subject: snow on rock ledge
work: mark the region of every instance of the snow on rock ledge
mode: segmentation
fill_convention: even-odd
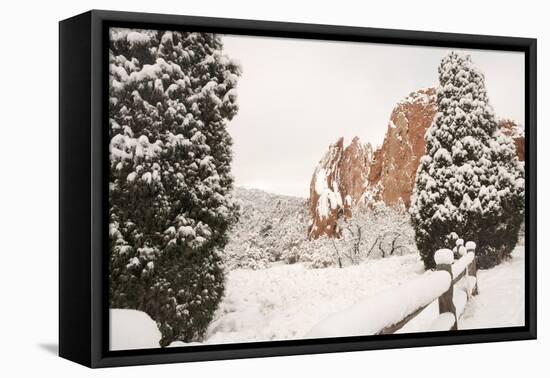
[[[331,145],[328,151],[318,164],[311,179],[310,188],[310,206],[311,224],[308,232],[310,239],[316,239],[324,235],[331,237],[339,236],[339,231],[337,227],[337,221],[341,216],[350,217],[352,206],[358,202],[365,192],[372,156],[372,147],[368,144],[362,144],[357,136],[345,147],[343,138],[339,138],[337,142]]]
[[[127,309],[110,309],[109,313],[110,327],[110,350],[124,350],[135,349],[160,348],[159,342],[161,338],[161,334],[155,322],[145,313],[140,311]]]

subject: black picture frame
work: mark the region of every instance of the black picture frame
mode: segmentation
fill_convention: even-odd
[[[537,39],[508,37],[305,24],[93,10],[60,22],[59,27],[59,216],[59,356],[90,367],[101,367],[257,357],[458,344],[535,339],[537,326],[536,309],[536,89]],[[521,327],[373,336],[213,345],[126,351],[108,351],[107,260],[104,251],[108,249],[107,194],[108,170],[107,112],[108,54],[108,30],[110,26],[203,31],[230,34],[427,46],[514,51],[525,52],[525,103],[526,225],[525,326]]]

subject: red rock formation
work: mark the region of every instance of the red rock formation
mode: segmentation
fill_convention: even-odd
[[[431,124],[437,111],[435,88],[426,88],[412,93],[405,99],[398,103],[392,112],[385,137],[381,146],[373,153],[370,144],[362,145],[356,136],[348,147],[344,148],[342,137],[332,145],[315,170],[310,184],[310,212],[312,219],[309,231],[309,237],[315,239],[323,235],[331,237],[338,236],[337,222],[340,216],[351,217],[351,207],[363,198],[366,201],[382,201],[388,205],[396,205],[402,202],[408,208],[410,204],[411,196],[420,159],[425,153],[425,132]],[[519,160],[524,160],[524,139],[523,130],[511,120],[501,120],[500,125],[504,133],[514,139]]]
[[[510,136],[514,141],[516,149],[516,152],[520,161],[525,161],[525,146],[524,131],[518,124],[511,120],[507,119],[502,119],[499,123],[501,129],[504,134]]]
[[[367,182],[373,154],[372,147],[368,142],[366,145],[361,144],[359,138],[355,137],[350,145],[345,148],[343,152],[340,164],[340,176],[339,185],[343,200],[344,206],[344,212],[346,216],[351,216],[351,206],[358,202],[367,188]]]
[[[420,158],[425,154],[425,145],[424,136],[427,129],[431,124],[437,110],[435,88],[427,88],[412,93],[395,107],[391,114],[387,131],[382,146],[376,150],[369,176],[369,185],[370,197],[374,200],[380,200],[389,205],[394,205],[402,201],[408,208]]]
[[[359,200],[367,188],[367,181],[372,155],[372,147],[368,144],[363,146],[356,136],[346,148],[342,137],[336,143],[330,146],[327,153],[319,163],[312,177],[310,188],[310,212],[312,219],[309,231],[309,237],[315,239],[323,235],[330,237],[340,235],[337,226],[337,219],[342,216],[351,217],[351,206]]]

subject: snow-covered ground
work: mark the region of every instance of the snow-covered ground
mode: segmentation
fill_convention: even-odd
[[[121,309],[111,309],[109,313],[110,329],[110,350],[118,350],[141,349],[154,348],[159,347],[159,341],[161,338],[161,334],[155,322],[145,313],[137,310]]]
[[[389,288],[408,282],[424,273],[423,265],[416,254],[368,261],[360,265],[345,268],[307,269],[300,265],[281,265],[258,271],[236,270],[229,274],[226,288],[227,294],[218,311],[217,318],[209,328],[206,343],[224,343],[302,338],[319,322]],[[474,297],[467,303],[462,316],[459,320],[459,329],[490,328],[524,325],[524,246],[517,246],[511,259],[492,269],[478,271],[479,295]],[[399,332],[426,332],[439,314],[436,301]],[[457,302],[464,302],[456,298],[457,308],[462,306]]]
[[[524,326],[525,282],[525,268],[524,259],[525,251],[524,246],[517,246],[512,253],[512,258],[491,269],[478,271],[478,281],[479,295],[473,297],[466,305],[464,312],[458,322],[458,329],[465,329],[494,328],[520,326]],[[437,316],[438,312],[438,306],[436,301],[399,331],[399,333],[422,332],[426,330]]]
[[[512,259],[503,263],[492,269],[478,272],[480,294],[472,299],[468,305],[459,325],[461,329],[470,329],[519,326],[525,325],[525,254],[524,246],[516,247],[512,255]]]
[[[266,269],[258,270],[237,269],[227,274],[226,295],[219,308],[203,343],[210,344],[296,339],[304,338],[320,322],[332,316],[345,314],[350,308],[389,289],[416,279],[425,273],[422,262],[416,254],[369,260],[359,265],[341,268],[310,269],[300,264],[289,265],[278,264]],[[459,322],[459,329],[491,328],[524,325],[524,246],[517,246],[511,259],[489,270],[479,270],[478,275],[479,295],[474,297],[467,303]],[[158,346],[160,335],[153,322],[147,315],[131,310],[111,310],[111,349],[149,348]],[[427,331],[438,315],[437,300],[398,332],[403,333]],[[171,346],[190,345],[178,342]],[[343,329],[349,329],[350,324],[345,324]]]
[[[320,321],[384,290],[409,281],[424,273],[424,269],[418,255],[405,255],[367,261],[359,265],[342,268],[309,269],[300,264],[288,265],[277,265],[267,269],[255,271],[247,270],[236,270],[229,273],[226,286],[226,295],[208,331],[206,343],[232,343],[236,342],[298,339],[303,337]]]

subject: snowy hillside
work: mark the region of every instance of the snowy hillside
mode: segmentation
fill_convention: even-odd
[[[299,246],[307,240],[307,200],[302,198],[272,194],[264,191],[237,187],[234,191],[234,195],[241,208],[239,220],[230,232],[229,241],[224,250],[224,258],[229,269],[239,268],[258,269],[265,268],[269,263],[280,259],[284,251],[290,250],[294,247]]]

